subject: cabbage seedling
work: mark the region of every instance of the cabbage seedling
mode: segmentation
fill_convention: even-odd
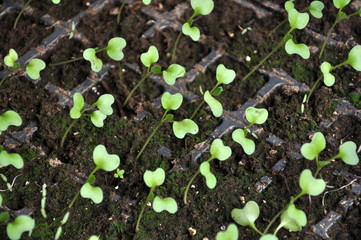
[[[259,216],[259,208],[257,203],[253,201],[248,202],[243,209],[233,209],[231,214],[233,219],[239,224],[243,226],[249,226],[262,236],[259,240],[277,240],[276,235],[280,228],[284,228],[290,231],[301,231],[303,227],[307,225],[307,218],[305,213],[301,210],[296,208],[294,202],[304,195],[317,196],[321,194],[326,189],[326,182],[322,179],[317,179],[321,169],[336,159],[342,159],[347,164],[352,165],[356,165],[360,162],[356,152],[356,145],[354,142],[350,141],[343,143],[339,148],[338,154],[326,161],[320,161],[318,158],[319,154],[326,148],[326,141],[322,133],[319,132],[314,134],[312,142],[303,144],[301,148],[301,154],[309,161],[315,160],[317,168],[314,174],[308,169],[304,169],[301,174],[299,180],[299,185],[302,191],[294,197],[292,197],[288,204],[274,216],[263,232],[259,231],[255,226],[254,222]],[[273,234],[267,234],[268,231],[277,219],[280,216],[280,222]]]
[[[321,58],[327,42],[335,26],[341,21],[351,17],[355,15],[360,15],[361,18],[361,8],[357,11],[348,15],[344,12],[341,10],[350,3],[350,0],[333,0],[333,3],[336,8],[339,9],[338,13],[335,20],[333,24],[327,33],[325,41],[323,43],[319,56],[319,58]]]
[[[123,106],[125,106],[135,91],[146,79],[152,75],[161,74],[163,75],[163,78],[167,84],[171,85],[175,85],[175,80],[180,77],[182,77],[186,74],[185,68],[180,65],[176,64],[171,64],[166,70],[162,71],[160,66],[157,65],[153,66],[151,66],[159,60],[159,54],[157,48],[154,46],[150,46],[147,52],[141,54],[141,61],[143,65],[147,67],[147,71],[146,72],[141,79],[134,87],[130,92],[125,100],[123,104]]]
[[[97,58],[96,54],[100,52],[106,51],[108,56],[112,59],[116,61],[121,61],[124,57],[123,49],[126,45],[126,40],[120,37],[115,37],[111,39],[110,39],[107,46],[101,49],[95,48],[90,48],[86,49],[83,53],[83,56],[70,60],[64,61],[62,62],[49,64],[49,66],[53,66],[52,67],[70,63],[84,59],[90,62],[91,64],[91,69],[95,72],[99,72],[102,68],[102,60],[98,58]]]
[[[173,94],[168,93],[170,92],[166,92],[162,95],[161,102],[162,106],[165,110],[165,111],[160,121],[153,131],[147,139],[137,156],[136,159],[140,157],[143,152],[151,139],[156,132],[163,123],[173,123],[172,129],[175,136],[180,139],[183,139],[187,133],[193,134],[197,134],[199,129],[196,123],[190,119],[185,119],[181,121],[173,121],[173,115],[167,113],[171,110],[177,110],[181,105],[183,100],[183,96],[179,93]]]
[[[156,195],[155,197],[153,192],[156,187],[161,185],[164,183],[165,177],[165,172],[162,168],[158,168],[154,171],[152,171],[146,170],[146,171],[143,176],[144,181],[146,184],[150,189],[149,193],[142,207],[140,214],[139,214],[137,222],[135,231],[137,232],[139,231],[139,227],[140,221],[146,206],[148,202],[153,201],[152,205],[155,212],[161,212],[165,210],[172,214],[176,213],[178,209],[178,207],[176,202],[173,198],[169,197],[165,198],[164,199],[157,196]]]
[[[104,94],[99,97],[97,101],[88,107],[84,108],[84,100],[83,96],[79,93],[75,93],[73,97],[73,106],[70,112],[70,117],[74,120],[69,126],[63,136],[61,142],[61,146],[62,148],[67,135],[76,122],[83,116],[90,116],[92,122],[97,128],[103,127],[105,118],[112,114],[113,110],[111,106],[114,102],[114,97],[109,94]],[[89,113],[85,112],[92,110],[93,107],[97,107],[99,109]]]
[[[40,71],[44,69],[45,69],[46,65],[45,62],[39,59],[32,59],[30,62],[23,66],[20,66],[20,64],[16,62],[18,60],[18,56],[17,52],[13,49],[10,49],[8,55],[4,57],[4,62],[6,66],[10,67],[10,69],[8,73],[0,80],[0,86],[1,86],[7,77],[16,70],[23,68],[25,68],[26,71],[29,77],[35,80],[39,78],[40,76]]]
[[[307,104],[312,94],[319,82],[323,79],[324,83],[327,87],[331,87],[335,82],[335,78],[333,74],[331,74],[331,70],[332,71],[347,64],[352,66],[356,71],[361,71],[361,45],[357,45],[350,50],[347,60],[335,66],[333,66],[329,63],[327,62],[323,62],[320,67],[322,74],[316,81],[311,89],[310,93],[309,93],[305,102]]]
[[[206,184],[209,189],[213,189],[216,185],[217,180],[213,173],[211,173],[210,168],[210,164],[209,162],[214,159],[217,159],[221,161],[224,161],[230,157],[232,153],[232,151],[230,147],[224,145],[221,139],[215,139],[212,143],[210,149],[211,156],[204,162],[201,164],[198,170],[193,176],[189,182],[186,188],[184,195],[184,203],[187,204],[187,195],[190,187],[193,181],[198,175],[200,173],[204,176],[206,180]]]
[[[265,109],[259,109],[251,107],[247,108],[245,113],[247,121],[251,123],[244,129],[239,129],[235,130],[232,134],[232,139],[241,145],[244,151],[247,155],[250,155],[254,153],[255,149],[255,144],[253,140],[251,139],[246,138],[247,132],[252,125],[257,124],[262,124],[267,120],[268,116],[268,111]]]
[[[194,119],[193,118],[205,102],[210,106],[212,112],[215,117],[219,117],[221,116],[223,112],[223,108],[221,104],[215,97],[220,95],[223,90],[223,88],[219,86],[222,84],[230,84],[234,79],[236,75],[234,70],[230,69],[228,69],[222,64],[221,64],[217,66],[216,73],[217,84],[213,87],[211,91],[207,91],[203,95],[203,91],[200,87],[201,93],[204,97],[203,101],[199,104],[191,116],[190,119]]]
[[[6,230],[8,237],[12,240],[19,240],[24,232],[29,232],[29,234],[28,236],[30,237],[35,226],[35,220],[30,217],[26,215],[21,215],[17,217],[16,218],[14,221],[7,224]]]
[[[227,230],[223,232],[218,232],[216,236],[216,240],[238,240],[239,233],[238,230],[237,226],[234,224],[230,224],[227,228]]]
[[[192,27],[193,20],[196,16],[201,15],[207,15],[211,13],[214,7],[214,3],[213,0],[192,0],[190,1],[193,11],[194,11],[192,15],[182,27],[182,31],[181,31],[176,39],[175,44],[173,48],[171,62],[174,62],[176,50],[182,33],[192,38],[193,41],[198,41],[200,37],[200,31],[196,26]]]

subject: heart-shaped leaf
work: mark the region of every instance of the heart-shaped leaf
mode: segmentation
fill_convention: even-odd
[[[156,196],[153,202],[153,207],[154,211],[158,212],[158,213],[163,211],[165,210],[172,214],[176,213],[178,209],[177,203],[173,198],[169,197],[163,199],[157,196]]]
[[[180,65],[176,64],[172,64],[164,71],[163,72],[163,77],[166,83],[170,85],[174,85],[175,84],[175,80],[180,77],[184,77],[184,76],[186,72],[184,67]]]
[[[14,67],[15,65],[16,60],[17,62],[18,56],[18,55],[14,49],[10,49],[8,55],[4,57],[4,61],[5,65],[7,65],[9,67]]]
[[[173,124],[173,131],[176,137],[180,139],[183,139],[187,133],[193,134],[193,135],[198,133],[199,129],[197,124],[193,121],[190,119],[185,119],[181,121],[175,121]]]
[[[329,72],[332,71],[332,67],[330,63],[326,62],[323,62],[320,67],[322,74],[323,72],[324,81],[325,85],[329,87],[330,87],[334,84],[335,80],[335,77]]]
[[[165,92],[162,96],[161,101],[162,107],[167,110],[176,110],[181,106],[183,99],[183,98],[182,94],[178,93],[174,94],[170,94],[169,92]]]
[[[207,15],[211,12],[212,12],[213,8],[214,8],[214,4],[213,0],[191,0],[191,6],[196,14]]]
[[[45,62],[39,59],[32,59],[26,66],[26,71],[30,78],[34,79],[38,79],[40,76],[40,71],[44,69],[45,69],[46,65]]]
[[[142,0],[145,5],[149,5],[151,2],[151,0]]]
[[[141,54],[141,61],[146,67],[150,67],[153,63],[157,62],[159,58],[159,54],[157,48],[154,46],[150,46],[147,52]]]
[[[294,5],[292,1],[294,0],[288,0],[290,1],[286,1],[284,7],[285,5],[285,9],[288,13],[291,9],[294,9]]]
[[[216,236],[216,240],[238,240],[239,233],[238,230],[237,226],[234,224],[230,224],[227,228],[227,230],[223,232],[218,232]]]
[[[241,129],[236,129],[232,134],[232,138],[233,140],[241,145],[244,151],[247,155],[250,155],[254,153],[255,149],[255,144],[252,140],[245,137],[246,135],[245,131]]]
[[[99,187],[95,187],[93,186],[89,183],[85,183],[82,187],[80,191],[80,195],[84,198],[86,198],[91,199],[94,203],[98,204],[102,202],[103,198],[103,193],[101,188]]]
[[[165,179],[165,172],[162,168],[158,168],[154,171],[146,170],[146,171],[143,176],[144,181],[149,188],[150,188],[162,185]]]
[[[4,167],[8,166],[9,165],[13,165],[15,168],[20,169],[24,166],[24,163],[22,158],[19,154],[15,153],[8,153],[4,150],[0,151],[0,164]]]
[[[296,54],[300,55],[302,58],[307,59],[310,57],[310,52],[307,46],[308,45],[302,44],[295,44],[293,41],[293,39],[289,39],[286,43],[285,45],[285,49],[286,51],[289,55]]]
[[[109,172],[110,171],[114,171],[119,166],[120,162],[120,160],[118,156],[114,154],[108,154],[108,153],[104,145],[97,145],[94,150],[93,153],[93,160],[97,167],[97,169],[101,169]]]
[[[216,185],[217,181],[215,176],[210,172],[210,166],[209,162],[203,162],[200,166],[200,172],[206,179],[206,184],[209,189],[213,189]]]
[[[30,217],[26,215],[19,215],[21,216],[17,216],[15,220],[12,222],[8,223],[6,228],[7,236],[12,240],[16,240],[20,239],[23,233],[29,231],[29,236],[30,238],[33,228],[34,230],[35,224],[35,220]]]
[[[348,141],[344,143],[339,147],[339,152],[336,157],[337,158],[341,158],[346,164],[353,165],[357,165],[359,162],[359,158],[357,154],[356,149],[357,147],[355,143],[351,141]]]
[[[90,117],[92,122],[96,127],[100,128],[104,126],[104,120],[105,120],[107,116],[100,111],[98,110],[94,111],[94,112],[90,114]]]
[[[14,111],[10,110],[7,111],[0,115],[0,135],[1,133],[1,132],[7,130],[8,127],[12,125],[17,126],[21,126],[22,122],[22,120],[19,114]]]
[[[287,209],[287,210],[282,213],[281,218],[281,222],[280,224],[282,227],[294,232],[303,230],[302,229],[302,227],[306,226],[307,222],[307,218],[305,213],[301,210],[297,209],[294,204],[291,204]]]
[[[259,109],[252,107],[248,107],[245,113],[247,121],[253,124],[262,124],[267,120],[268,116],[268,112],[267,110],[263,108]]]
[[[188,22],[184,24],[183,24],[182,28],[182,32],[186,35],[191,37],[193,41],[198,41],[200,38],[200,30],[196,27],[191,27],[189,23]]]
[[[257,203],[253,201],[249,201],[245,206],[243,209],[238,209],[236,208],[232,210],[231,215],[232,219],[237,223],[242,226],[254,226],[254,223],[259,216],[259,207]]]
[[[290,24],[291,28],[291,30],[296,29],[296,28],[300,30],[306,27],[309,21],[309,15],[306,13],[302,13],[298,12],[295,8],[288,10],[288,20]]]
[[[204,94],[204,100],[210,107],[212,112],[215,117],[219,117],[221,116],[223,112],[223,108],[220,102],[211,95],[209,91],[206,91]]]
[[[91,69],[95,72],[99,72],[102,68],[102,63],[101,59],[97,58],[96,56],[96,52],[94,48],[88,48],[83,52],[83,56],[85,60],[88,60],[91,64]]]
[[[96,105],[99,110],[104,114],[107,115],[111,115],[113,112],[113,110],[111,106],[114,102],[114,97],[110,94],[104,94],[100,96],[97,101],[94,105]]]
[[[120,37],[116,37],[111,39],[110,39],[107,46],[107,53],[109,57],[116,61],[119,61],[123,59],[124,55],[122,51],[125,46],[126,46],[126,40]]]
[[[346,63],[352,66],[355,70],[360,71],[361,71],[361,45],[356,45],[358,46],[353,47],[349,53],[348,56],[348,60],[347,58]]]
[[[151,67],[151,72],[155,74],[159,74],[163,72],[162,71],[161,66],[157,65],[155,65]]]
[[[310,13],[316,18],[320,19],[323,16],[322,11],[324,8],[324,4],[322,2],[318,1],[314,1],[310,3],[309,9]]]
[[[266,234],[262,236],[259,240],[278,240],[278,237],[274,236],[276,235],[270,234]]]
[[[334,6],[338,9],[341,9],[350,3],[350,0],[333,0],[333,2]]]
[[[221,64],[217,66],[216,73],[216,78],[218,82],[218,83],[227,84],[231,83],[235,78],[236,74],[234,70],[230,69],[228,69],[222,64]]]
[[[323,134],[320,132],[318,132],[314,134],[314,135],[311,142],[303,144],[301,148],[301,153],[306,159],[311,160],[315,159],[315,157],[319,155],[319,153],[323,151],[324,150],[326,145],[326,141]]]
[[[306,170],[303,170],[300,177],[299,184],[301,188],[303,193],[308,194],[312,196],[316,196],[322,193],[325,189],[326,185],[323,179],[315,179],[312,175],[311,171],[308,169],[304,169]]]
[[[227,159],[231,156],[232,152],[231,148],[229,146],[225,146],[223,143],[221,139],[215,139],[212,143],[210,148],[210,152],[213,158],[220,159],[218,160],[223,161]]]
[[[77,119],[81,117],[81,110],[83,109],[84,105],[84,100],[83,96],[79,93],[75,93],[73,97],[73,106],[71,110],[70,111],[70,117],[73,119]]]
[[[10,217],[10,216],[9,212],[4,212],[0,213],[0,222],[4,222],[8,220]],[[0,194],[0,198],[1,200],[1,196]],[[1,204],[0,206],[1,208]]]

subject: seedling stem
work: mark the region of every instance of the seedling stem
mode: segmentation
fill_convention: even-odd
[[[147,71],[145,75],[143,77],[135,86],[128,95],[126,99],[123,104],[123,107],[125,107],[130,98],[134,92],[144,81],[146,79],[151,75],[150,70],[151,67],[148,67]]]
[[[190,118],[192,120],[197,113],[203,105],[205,102],[204,98],[203,98],[202,102],[199,104],[193,113]],[[221,84],[223,83],[218,82],[217,83],[210,92],[211,96],[213,94],[215,90],[219,87],[220,83]]]
[[[120,19],[121,13],[125,5],[125,3],[129,0],[123,0],[123,2],[119,9],[117,16],[117,24],[121,23],[120,22]]]
[[[16,29],[17,24],[21,16],[28,5],[30,4],[31,0],[28,0],[28,1],[21,10],[15,21],[13,28],[14,29]]]
[[[72,208],[73,205],[78,197],[80,193],[80,190],[82,189],[79,189],[69,205],[68,206],[69,209]],[[96,167],[91,173],[88,177],[85,183],[87,183],[89,180],[94,174],[98,169],[98,167]]]
[[[153,192],[156,186],[155,186],[151,188],[149,193],[142,207],[140,214],[139,214],[136,226],[136,234],[139,230],[139,227],[140,221],[146,206],[148,202],[149,202]]]

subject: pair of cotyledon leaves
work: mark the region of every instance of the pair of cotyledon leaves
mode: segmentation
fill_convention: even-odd
[[[183,139],[187,133],[193,134],[197,134],[199,130],[199,129],[196,123],[190,119],[185,119],[181,121],[174,121],[173,124],[173,131],[174,133],[177,138]],[[183,100],[183,96],[179,93],[173,94],[168,93],[170,92],[165,92],[162,96],[161,101],[162,107],[167,110],[177,110],[181,105]],[[173,116],[171,114],[169,120],[171,120]]]
[[[96,165],[96,171],[99,170],[103,170],[108,172],[113,171],[118,168],[119,164],[120,164],[120,160],[118,156],[114,154],[109,154],[106,149],[104,145],[97,145],[94,150],[93,153],[93,158],[94,162]],[[103,198],[103,193],[101,188],[99,187],[92,186],[93,182],[94,183],[95,178],[92,174],[89,179],[82,187],[80,191],[80,193],[83,198],[87,198],[91,199],[94,203],[98,204],[102,202]]]
[[[119,61],[123,59],[124,55],[122,51],[125,46],[126,46],[126,42],[123,38],[119,37],[115,37],[115,38],[110,39],[106,48],[106,51],[109,57],[116,61]],[[83,52],[83,56],[85,60],[88,60],[91,64],[91,69],[95,72],[99,72],[102,68],[102,64],[103,66],[102,60],[96,57],[96,49],[94,48],[88,48]]]
[[[0,115],[0,134],[4,131],[10,126],[21,126],[22,122],[22,120],[18,113],[14,112],[16,111],[9,110]],[[24,163],[22,158],[19,154],[13,153],[8,153],[4,150],[3,150],[1,144],[0,146],[0,164],[5,167],[9,165],[13,165],[15,168],[20,169],[23,167]]]
[[[348,55],[348,59],[344,62],[337,66],[340,66],[348,64],[352,66],[355,70],[360,71],[361,71],[361,45],[356,45],[358,46],[353,47],[349,53]],[[334,68],[331,64],[327,62],[323,62],[320,67],[322,74],[323,74],[323,78],[325,85],[329,87],[333,85],[335,81],[335,79],[334,75],[330,73]]]
[[[110,94],[102,94],[98,99],[92,106],[96,106],[99,110],[97,110],[91,113],[90,116],[92,123],[97,127],[103,127],[104,123],[104,121],[109,114],[110,116],[113,112],[113,110],[111,106],[114,102],[114,97]],[[73,97],[73,101],[74,103],[73,107],[70,112],[70,117],[74,119],[76,119],[80,118],[83,113],[84,101],[84,100],[83,96],[79,93],[75,93]]]
[[[245,153],[249,155],[253,154],[255,150],[255,144],[253,140],[248,138],[246,138],[246,131],[245,131],[241,129],[236,129],[232,134],[232,139],[241,145]],[[245,113],[247,121],[251,124],[262,124],[267,120],[268,116],[268,111],[265,109],[259,109],[252,107],[248,107],[250,108],[247,108]]]
[[[200,15],[207,15],[213,10],[214,6],[214,2],[211,0],[191,0],[191,6],[194,11],[194,12],[193,16]],[[182,27],[182,32],[186,35],[191,37],[193,41],[198,41],[200,37],[200,30],[196,27],[191,27],[191,22],[186,22]]]
[[[211,156],[210,160],[211,159],[217,159],[221,161],[224,161],[230,157],[232,153],[232,151],[230,147],[224,145],[221,139],[216,139],[212,142],[210,150]],[[206,184],[209,189],[213,189],[216,185],[217,181],[215,176],[210,170],[210,164],[207,160],[206,162],[203,162],[200,166],[200,172],[206,179]]]
[[[46,65],[45,62],[39,59],[33,59],[27,64],[26,65],[26,71],[30,78],[34,79],[38,79],[40,76],[40,71],[44,69],[45,69]],[[9,53],[4,59],[4,63],[9,67],[14,67],[18,68],[19,66],[20,65],[15,62],[18,60],[18,55],[14,49],[10,49],[9,52]]]
[[[151,70],[154,74],[158,74],[162,73],[164,79],[166,83],[170,85],[174,85],[177,78],[182,77],[184,76],[186,72],[184,67],[178,64],[171,64],[166,70],[162,71],[160,66],[153,66]],[[159,59],[159,54],[157,48],[154,46],[150,46],[147,52],[143,53],[140,58],[142,63],[147,67],[149,68],[152,64],[157,62]]]
[[[6,230],[8,237],[12,240],[16,240],[20,239],[23,233],[28,231],[29,232],[29,236],[30,238],[33,228],[34,230],[35,224],[35,220],[30,217],[26,215],[18,215],[15,220],[7,224]]]
[[[176,201],[172,198],[171,197],[163,198],[156,196],[153,201],[153,205],[152,203],[153,209],[157,212],[161,212],[165,210],[173,214],[177,211],[178,207]],[[154,188],[163,184],[165,179],[165,172],[162,168],[158,168],[154,171],[152,171],[146,170],[146,171],[143,176],[144,181],[149,188]]]

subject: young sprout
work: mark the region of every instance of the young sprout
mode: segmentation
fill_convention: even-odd
[[[69,39],[73,38],[75,29],[75,24],[73,21],[72,24],[71,31],[69,35]]]
[[[84,100],[83,96],[79,93],[75,93],[73,97],[73,106],[70,112],[70,117],[75,120],[70,124],[68,128],[64,134],[61,141],[61,147],[63,147],[66,137],[69,132],[76,122],[83,116],[90,116],[92,123],[97,127],[103,127],[104,123],[103,121],[105,120],[107,116],[112,114],[113,110],[111,106],[114,102],[114,97],[109,94],[104,94],[99,97],[97,101],[88,107],[84,109]],[[99,109],[89,113],[85,112],[92,110],[93,107],[97,107]]]
[[[202,88],[200,92],[204,95],[204,99],[203,100],[197,107],[191,116],[190,119],[194,119],[193,118],[205,102],[210,106],[212,112],[215,117],[219,117],[221,116],[223,112],[223,108],[221,104],[215,97],[220,95],[223,90],[223,88],[219,86],[222,84],[229,84],[234,80],[236,75],[234,70],[230,69],[228,69],[222,64],[221,64],[217,66],[216,73],[216,78],[217,82],[215,86],[213,87],[211,91],[207,91],[203,94]]]
[[[47,191],[46,190],[46,184],[43,184],[42,189],[42,193],[41,208],[41,213],[44,218],[47,218],[47,215],[45,210],[46,198]]]
[[[191,0],[190,2],[192,8],[194,12],[187,22],[183,24],[182,29],[182,31],[181,31],[176,39],[172,54],[171,62],[175,61],[175,55],[178,43],[182,34],[182,33],[191,37],[193,41],[198,41],[200,37],[200,30],[196,27],[192,27],[193,19],[198,15],[207,15],[212,12],[213,8],[214,8],[214,4],[213,0]]]
[[[360,15],[361,17],[361,8],[357,11],[348,15],[344,12],[341,10],[350,3],[350,0],[333,0],[333,3],[336,8],[339,9],[338,13],[335,20],[333,24],[329,30],[327,34],[326,38],[322,46],[319,56],[319,58],[321,58],[327,42],[335,26],[341,21],[351,17],[355,15]]]
[[[16,240],[20,239],[23,233],[28,231],[29,233],[29,237],[30,237],[35,226],[35,220],[30,217],[26,215],[21,215],[17,217],[16,218],[13,222],[8,223],[6,228],[7,236],[12,240]]]
[[[238,240],[239,233],[238,230],[237,226],[234,224],[230,224],[227,228],[227,230],[223,232],[218,232],[216,236],[216,240]]]
[[[19,114],[14,111],[11,110],[7,111],[2,114],[0,114],[0,136],[2,132],[3,131],[7,130],[8,127],[12,125],[15,126],[21,126],[22,122],[22,120]]]
[[[158,168],[154,171],[152,171],[146,170],[146,171],[143,176],[144,181],[146,184],[150,189],[149,193],[142,207],[140,214],[139,214],[137,222],[135,231],[137,232],[139,231],[139,227],[140,221],[146,206],[148,202],[153,201],[153,205],[152,203],[153,209],[157,212],[161,212],[165,210],[172,214],[173,214],[177,211],[178,207],[176,202],[173,198],[169,197],[163,199],[157,196],[155,198],[153,192],[156,187],[161,185],[164,183],[165,177],[165,172],[162,168]]]
[[[312,94],[319,82],[323,79],[325,85],[329,87],[331,87],[335,82],[335,78],[333,74],[331,74],[331,70],[332,71],[347,64],[352,66],[356,71],[361,71],[361,45],[357,45],[350,50],[347,60],[335,66],[333,66],[329,63],[327,62],[323,62],[320,67],[322,74],[316,81],[311,89],[310,93],[308,94],[307,99],[305,103],[307,104]]]
[[[221,161],[224,161],[230,157],[232,153],[232,151],[230,147],[224,145],[221,139],[215,139],[212,143],[210,149],[211,156],[206,161],[201,164],[198,170],[193,176],[190,180],[186,188],[184,195],[184,203],[187,204],[187,195],[191,185],[193,181],[198,175],[200,172],[206,179],[206,184],[209,189],[213,189],[216,185],[216,177],[210,171],[210,166],[209,162],[214,159],[217,159]]]
[[[45,69],[46,65],[45,62],[39,59],[32,59],[30,62],[23,66],[20,66],[20,64],[16,62],[18,59],[18,55],[14,49],[10,49],[8,55],[4,57],[4,62],[6,66],[10,67],[10,69],[8,73],[0,80],[0,86],[1,86],[7,77],[16,70],[23,68],[25,68],[26,71],[30,78],[34,79],[35,80],[39,78],[40,76],[40,71],[44,69]]]
[[[255,231],[261,235],[263,235],[257,228],[255,225],[255,222],[259,216],[260,211],[257,203],[253,201],[249,201],[245,206],[243,209],[238,209],[236,208],[232,210],[231,215],[232,219],[237,223],[242,226],[248,226],[255,230]]]
[[[115,172],[114,176],[115,178],[119,178],[123,179],[124,177],[124,172],[126,172],[122,169],[121,171],[118,167],[116,174]]]
[[[102,68],[102,60],[96,57],[96,54],[100,52],[106,51],[108,56],[112,59],[116,61],[120,61],[122,60],[124,56],[123,52],[122,52],[124,47],[126,46],[126,40],[120,37],[115,37],[111,39],[110,39],[107,46],[101,49],[95,48],[89,48],[84,51],[82,57],[80,57],[70,60],[64,61],[62,62],[49,64],[49,66],[57,66],[65,64],[70,63],[84,59],[90,62],[91,64],[91,69],[95,72],[99,72]]]
[[[95,235],[93,235],[88,239],[91,240],[99,240],[99,237]]]
[[[282,214],[281,217],[281,221],[274,233],[275,236],[278,231],[278,230],[282,228],[282,227],[290,231],[296,232],[297,231],[301,231],[302,227],[306,226],[307,222],[307,218],[305,213],[301,210],[297,209],[295,205],[291,204]]]
[[[247,155],[250,155],[254,153],[255,149],[255,144],[253,140],[246,138],[247,132],[252,125],[257,124],[262,124],[267,120],[268,116],[268,111],[265,109],[259,109],[251,107],[247,108],[245,113],[247,121],[251,123],[244,129],[239,129],[235,130],[232,134],[232,139],[241,145],[244,151]]]
[[[57,240],[58,240],[61,235],[62,231],[62,226],[66,224],[65,223],[68,221],[70,214],[70,213],[71,212],[67,211],[60,223],[60,225],[57,229],[54,239]]]
[[[170,92],[166,92],[162,95],[161,102],[162,106],[165,110],[165,111],[160,121],[153,131],[147,139],[136,158],[137,160],[141,155],[150,141],[153,136],[157,131],[163,123],[173,123],[173,131],[175,136],[180,139],[183,139],[187,133],[193,134],[197,134],[199,129],[196,123],[189,119],[185,119],[181,121],[174,121],[173,119],[174,115],[167,113],[171,110],[177,110],[181,105],[183,100],[183,96],[179,93],[173,94],[168,93]]]

